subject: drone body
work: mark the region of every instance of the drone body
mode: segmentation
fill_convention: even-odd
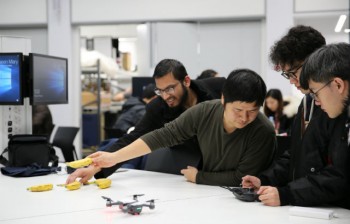
[[[143,207],[150,207],[148,208],[153,209],[155,208],[154,199],[143,202],[139,202],[138,199],[139,196],[143,196],[143,194],[136,194],[138,195],[133,195],[133,199],[132,200],[124,201],[117,201],[115,202],[109,198],[104,196],[101,197],[106,200],[106,206],[108,207],[112,207],[113,205],[117,205],[124,213],[128,213],[134,215],[139,215],[141,212]]]
[[[134,202],[136,203],[131,203],[125,206],[122,210],[124,213],[128,213],[134,215],[139,215],[141,212],[143,207],[150,207],[148,208],[153,209],[155,208],[154,199],[150,200],[149,200],[142,203]]]

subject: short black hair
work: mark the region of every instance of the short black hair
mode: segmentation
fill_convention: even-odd
[[[346,80],[350,82],[350,45],[347,43],[338,43],[334,44],[330,44],[323,47],[314,52],[305,62],[301,72],[300,81],[301,87],[304,89],[309,89],[309,82],[310,80],[321,83],[325,83],[331,80],[336,77]]]
[[[213,77],[218,74],[215,70],[209,69],[205,70],[196,78],[199,79],[203,79]]]
[[[257,106],[262,106],[265,98],[266,92],[266,87],[265,83],[261,77],[255,72],[251,70],[247,69],[238,69],[231,72],[228,77],[224,85],[223,90],[224,104],[237,101],[247,102],[250,103],[255,102]]]
[[[298,66],[302,62],[313,52],[326,44],[326,40],[325,39],[320,32],[309,26],[297,25],[299,26],[292,27],[285,36],[274,44],[271,48],[269,57],[271,62],[275,65],[281,65],[283,68],[285,65],[289,65],[292,67]]]
[[[158,63],[155,68],[155,70],[153,76],[154,79],[160,78],[170,73],[172,73],[175,79],[181,81],[183,81],[188,74],[186,70],[186,69],[182,63],[174,59],[164,59]]]
[[[156,87],[155,84],[151,83],[149,84],[143,88],[142,97],[143,98],[150,99],[156,95],[154,90],[155,90]]]

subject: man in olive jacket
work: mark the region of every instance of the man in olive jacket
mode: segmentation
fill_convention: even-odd
[[[143,135],[156,129],[162,128],[167,123],[176,118],[189,108],[201,102],[214,99],[220,99],[225,78],[220,77],[210,78],[199,80],[191,80],[183,64],[177,60],[171,59],[164,59],[157,64],[153,75],[156,85],[156,92],[159,96],[151,101],[146,107],[146,113],[139,123],[136,125],[135,130],[119,139],[117,142],[106,150],[108,152],[114,152],[128,145]],[[96,179],[106,177],[114,173],[122,164],[116,164],[115,166],[102,169],[91,166],[87,168],[79,169],[70,175],[67,180],[67,183],[71,182],[80,177],[83,183],[89,180],[94,174]],[[196,136],[184,142],[184,144],[174,146],[178,150],[184,151],[182,157],[199,157],[201,156]],[[176,173],[180,175],[180,170],[186,167],[176,168]],[[199,164],[186,164],[196,166]]]
[[[266,93],[266,87],[264,82],[260,76],[254,72],[248,69],[239,69],[234,71],[229,75],[223,89],[222,99],[203,102],[194,106],[187,110],[176,119],[166,124],[163,128],[155,130],[144,135],[129,145],[113,153],[109,153],[100,151],[89,156],[93,161],[93,166],[100,167],[108,167],[138,156],[147,154],[163,147],[167,147],[178,144],[195,136],[197,136],[203,158],[203,167],[199,169],[190,166],[180,171],[188,181],[199,184],[235,186],[239,186],[242,176],[248,173],[256,174],[267,168],[271,163],[274,156],[275,132],[271,123],[259,110],[263,103]]]

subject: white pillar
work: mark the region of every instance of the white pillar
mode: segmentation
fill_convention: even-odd
[[[294,7],[293,0],[266,0],[266,81],[268,89],[273,88],[277,88],[281,90],[284,95],[292,95],[292,88],[288,81],[284,78],[277,72],[273,70],[273,65],[269,61],[269,56],[270,50],[274,43],[287,33],[288,29],[292,27],[294,23],[293,15]]]
[[[68,82],[69,104],[63,105],[49,105],[53,116],[53,121],[56,126],[72,126],[81,127],[81,110],[80,95],[81,91],[80,74],[80,66],[79,57],[73,49],[76,49],[73,45],[76,41],[76,36],[79,36],[79,32],[73,29],[71,25],[71,0],[47,0],[48,35],[48,54],[55,56],[68,58]],[[81,137],[82,130],[81,128],[75,140],[75,144],[78,155],[80,158],[81,152]]]

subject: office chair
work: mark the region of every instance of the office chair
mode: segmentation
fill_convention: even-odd
[[[58,127],[53,139],[52,145],[57,147],[61,149],[64,158],[66,162],[69,162],[74,160],[74,154],[76,159],[77,157],[78,159],[77,155],[73,142],[80,128],[76,127]]]
[[[164,148],[156,150],[151,153],[147,155],[147,159],[145,163],[145,170],[165,173],[176,174],[181,175],[181,169],[187,168],[187,166],[191,166],[196,167],[200,169],[202,165],[202,158],[201,151],[197,148],[184,148],[179,145],[171,148]]]

